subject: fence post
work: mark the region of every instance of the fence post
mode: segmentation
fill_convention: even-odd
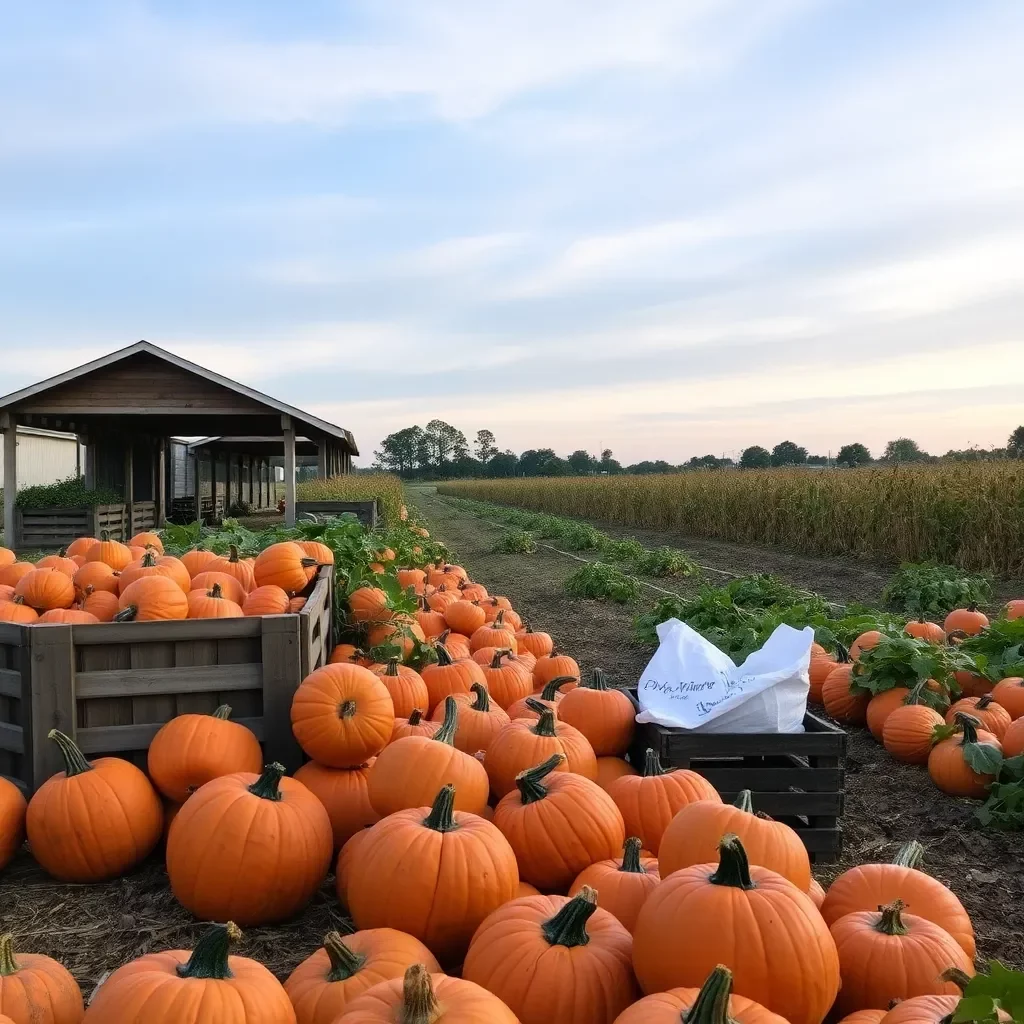
[[[301,679],[301,653],[298,615],[284,615],[262,616],[263,708],[265,753],[268,761],[279,761],[292,773],[302,764],[303,758],[301,749],[295,739],[291,728],[290,711],[293,695]]]
[[[74,738],[76,731],[76,715],[74,685],[74,653],[71,626],[62,624],[28,627],[28,656],[25,662],[23,680],[23,709],[26,783],[32,793],[50,776],[65,769],[58,746],[47,738],[51,729],[57,729]]]

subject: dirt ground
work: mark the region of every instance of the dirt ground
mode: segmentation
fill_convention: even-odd
[[[974,818],[975,802],[950,798],[933,787],[924,769],[894,762],[865,729],[850,732],[848,742],[843,858],[838,863],[816,866],[815,874],[823,884],[850,865],[888,858],[906,840],[916,838],[926,846],[926,870],[955,890],[972,917],[977,934],[979,963],[994,958],[1021,968],[1024,961],[1024,834],[982,830]],[[584,670],[600,666],[619,684],[635,684],[652,652],[632,640],[632,618],[639,608],[649,606],[658,595],[647,591],[636,604],[622,606],[567,597],[562,584],[580,563],[544,548],[530,556],[494,553],[502,529],[457,510],[426,488],[410,492],[411,503],[422,513],[433,536],[449,544],[469,573],[495,593],[506,595],[535,628],[551,632],[558,645],[577,658]],[[886,576],[885,570],[844,559],[820,559],[718,542],[684,542],[678,537],[644,531],[627,532],[649,545],[668,544],[684,547],[705,565],[733,573],[772,572],[794,584],[816,590],[835,600],[878,601]],[[686,592],[692,584],[656,581],[658,585]],[[608,530],[624,537],[627,531]]]

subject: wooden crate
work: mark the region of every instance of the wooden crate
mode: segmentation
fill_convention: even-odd
[[[333,619],[334,605],[333,583],[334,577],[333,566],[325,566],[319,570],[316,583],[299,614],[301,670],[303,678],[311,672],[325,664],[333,647]]]
[[[847,733],[823,719],[807,711],[804,721],[805,732],[788,734],[758,734],[704,733],[652,724],[638,725],[628,759],[641,768],[647,748],[655,749],[665,767],[688,768],[701,774],[718,790],[724,801],[732,802],[743,788],[751,790],[754,808],[786,822],[796,830],[816,863],[837,859],[842,850],[841,816],[844,804],[844,773]]]
[[[347,513],[355,515],[368,529],[372,530],[376,527],[379,517],[377,498],[361,501],[346,501],[336,500],[314,501],[296,501],[296,516],[301,519],[304,515],[312,514],[318,517],[337,516]]]

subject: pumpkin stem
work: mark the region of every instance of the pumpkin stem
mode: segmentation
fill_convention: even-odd
[[[709,881],[713,884],[741,888],[749,891],[757,887],[751,879],[747,854],[740,840],[735,834],[730,833],[723,836],[718,846],[720,859],[718,869],[710,876]]]
[[[944,981],[951,982],[956,985],[963,993],[967,986],[971,982],[971,977],[962,970],[955,967],[948,967],[939,977]]]
[[[13,945],[13,934],[7,933],[0,936],[0,977],[6,977],[17,973],[20,968],[15,957]]]
[[[264,799],[275,801],[280,801],[282,797],[279,786],[280,781],[286,771],[285,767],[279,763],[275,762],[265,766],[264,770],[259,779],[248,788],[250,793]]]
[[[920,870],[923,860],[925,850],[922,844],[916,840],[910,840],[901,847],[895,856],[892,861],[893,865],[904,867],[912,868]]]
[[[501,629],[504,625],[504,619],[505,609],[501,609],[497,614],[491,624],[491,627],[495,629]],[[494,604],[496,607],[497,603],[495,598]]]
[[[704,982],[692,1007],[682,1015],[683,1024],[728,1024],[730,1019],[728,1014],[729,1002],[732,986],[732,972],[726,967],[718,964]]]
[[[326,976],[327,982],[337,982],[347,980],[356,974],[366,964],[367,956],[356,953],[345,944],[339,932],[332,931],[325,936],[323,944],[329,958],[331,967]]]
[[[875,926],[876,930],[884,934],[891,936],[907,934],[907,928],[901,917],[901,913],[905,906],[902,900],[897,899],[891,903],[882,907],[879,920]]]
[[[472,683],[471,690],[476,696],[474,702],[470,707],[474,710],[486,713],[490,711],[490,703],[488,691],[482,683]]]
[[[501,668],[501,662],[503,658],[510,657],[513,653],[510,648],[501,648],[496,650],[489,667],[493,669],[497,669]]]
[[[659,776],[666,774],[665,770],[661,764],[659,754],[651,748],[647,748],[643,774],[644,778]]]
[[[388,658],[386,671],[382,674],[390,678],[395,678],[399,677],[399,658],[397,657]]]
[[[541,927],[545,940],[551,945],[559,945],[571,948],[587,945],[590,940],[585,924],[597,909],[597,892],[589,886],[583,886],[577,895],[567,901],[554,917],[543,923]]]
[[[582,683],[582,685],[586,688],[602,691],[605,691],[609,689],[604,671],[598,667],[593,670],[591,681]]]
[[[954,716],[955,722],[961,727],[962,735],[960,746],[978,742],[978,728],[981,723],[977,718],[963,712],[957,712]]]
[[[216,708],[211,717],[223,720],[229,719],[232,710],[231,706],[225,704]]]
[[[438,665],[447,667],[453,664],[454,660],[442,640],[449,631],[445,631],[435,644],[435,648],[438,658]]]
[[[152,568],[157,566],[157,558],[155,550],[156,549],[148,548],[145,553],[141,561],[141,566],[145,568]]]
[[[422,709],[414,708],[410,713],[408,720],[408,724],[412,726],[419,725],[422,720],[423,714]]]
[[[237,545],[231,544],[229,547],[229,553],[228,562],[235,563],[239,562],[239,553]]]
[[[57,743],[63,757],[65,765],[66,777],[72,777],[93,770],[93,766],[87,759],[72,739],[62,732],[56,729],[51,729],[47,737]]]
[[[750,789],[745,789],[740,791],[733,805],[744,812],[753,813],[752,796]]]
[[[836,661],[841,664],[848,664],[851,660],[849,649],[837,642],[836,647]]]
[[[351,718],[356,714],[358,707],[356,701],[350,699],[342,702],[338,708],[338,714],[339,718],[344,719]]]
[[[522,805],[526,805],[543,799],[547,796],[548,790],[542,783],[545,778],[560,765],[564,762],[565,758],[561,753],[555,753],[539,764],[518,774],[515,779],[515,783],[519,791]]]
[[[134,621],[138,613],[138,609],[137,605],[129,605],[114,615],[113,621],[120,622]]]
[[[458,702],[450,695],[445,698],[445,711],[442,724],[432,738],[437,741],[453,746],[458,724]]]
[[[559,695],[558,692],[559,688],[569,682],[576,682],[576,678],[572,676],[559,676],[548,682],[544,687],[541,693],[541,699],[554,702]]]
[[[223,592],[220,583],[214,583],[211,589],[207,592],[207,596],[212,599],[223,599]]]
[[[434,994],[429,973],[423,964],[414,964],[406,970],[403,983],[403,1002],[399,1024],[433,1024],[441,1017],[441,1009]]]
[[[555,712],[551,708],[541,704],[532,698],[527,698],[526,702],[530,710],[537,712],[539,717],[532,729],[536,736],[551,737],[557,736],[555,725]]]
[[[224,925],[215,924],[198,940],[187,963],[177,965],[176,971],[179,977],[197,979],[214,979],[221,980],[233,977],[228,960],[230,945],[242,938],[242,932],[234,922],[228,922]]]
[[[621,872],[646,874],[646,869],[641,865],[640,854],[642,843],[640,838],[632,836],[626,839],[624,843],[622,863],[620,868]]]
[[[460,827],[453,817],[455,794],[455,786],[450,783],[443,786],[439,791],[432,805],[431,811],[423,821],[424,826],[435,831],[444,833],[455,831]]]
[[[989,694],[982,695],[975,706],[975,710],[986,710],[993,702],[993,698],[990,692]]]

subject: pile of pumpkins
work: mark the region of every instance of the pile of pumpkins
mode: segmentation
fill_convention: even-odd
[[[197,547],[178,558],[165,553],[158,533],[139,533],[126,544],[107,539],[80,537],[59,554],[45,556],[35,563],[17,560],[13,551],[0,546],[0,621],[25,625],[63,623],[83,625],[115,621],[119,622],[232,617],[298,612],[306,601],[300,595],[321,565],[334,563],[332,549],[316,541],[290,541],[271,545],[254,558],[241,558],[235,547],[223,556]]]
[[[149,775],[116,757],[88,762],[67,736],[54,732],[68,768],[43,784],[29,805],[2,789],[3,835],[25,824],[33,855],[58,880],[90,883],[126,872],[157,846],[166,821],[166,868],[175,898],[199,919],[218,921],[192,949],[149,954],[113,972],[85,1010],[74,980],[55,961],[0,945],[0,1011],[17,1024],[170,1024],[674,1024],[819,1024],[829,1014],[856,1014],[857,1024],[936,1022],[952,1012],[973,966],[974,932],[966,911],[951,890],[919,868],[922,850],[910,842],[890,864],[869,864],[846,871],[825,892],[812,876],[808,855],[795,831],[758,813],[747,791],[729,805],[700,774],[664,768],[653,750],[639,769],[622,758],[633,742],[635,706],[598,671],[582,679],[577,663],[456,566],[443,565],[405,577],[423,600],[414,626],[437,647],[437,661],[417,671],[397,658],[373,665],[354,647],[344,647],[299,685],[290,711],[294,734],[310,760],[289,778],[279,764],[263,765],[255,737],[223,708],[212,715],[181,715],[163,726],[149,749]],[[331,934],[282,984],[259,964],[230,952],[243,926],[270,925],[301,913],[334,864],[338,900],[356,926],[352,935]],[[351,594],[351,615],[366,630],[393,628],[404,637],[411,623],[396,624],[385,592],[369,586]]]
[[[996,776],[974,770],[964,756],[970,744],[982,744],[994,747],[1004,759],[1024,754],[1024,678],[1012,677],[995,682],[965,671],[957,672],[954,680],[962,696],[953,700],[948,687],[931,679],[912,687],[896,686],[874,695],[858,685],[857,666],[861,653],[875,647],[884,637],[881,631],[871,630],[859,635],[847,652],[841,648],[837,659],[816,643],[812,649],[809,702],[821,705],[834,720],[849,726],[865,726],[893,758],[907,764],[926,765],[930,778],[939,789],[952,796],[983,799]],[[977,635],[989,626],[989,619],[974,607],[953,610],[941,625],[923,619],[906,624],[906,635],[934,644],[945,644],[951,639]],[[1024,618],[1024,600],[1010,601],[1003,611],[1007,619]]]

